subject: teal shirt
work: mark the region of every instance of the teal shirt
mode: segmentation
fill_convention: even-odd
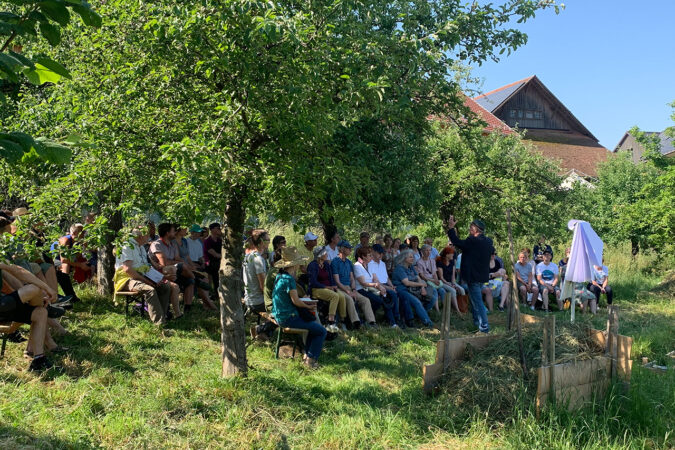
[[[290,291],[296,289],[296,281],[292,276],[286,273],[281,273],[277,275],[272,296],[273,306],[271,311],[278,323],[282,324],[287,320],[298,315],[297,308],[292,302],[290,295],[289,296]]]

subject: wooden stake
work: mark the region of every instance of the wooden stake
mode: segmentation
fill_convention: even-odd
[[[511,330],[512,320],[515,318],[517,325],[517,333],[521,365],[523,372],[523,377],[527,380],[527,368],[522,337],[522,332],[520,319],[519,302],[515,272],[515,267],[514,246],[512,234],[512,230],[510,208],[506,208],[506,214],[510,252],[510,256],[512,265],[512,281],[511,298],[509,302],[508,329]],[[513,314],[514,308],[515,310],[515,314]]]

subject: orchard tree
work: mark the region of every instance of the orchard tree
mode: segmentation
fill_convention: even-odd
[[[505,135],[496,132],[484,134],[484,124],[477,122],[472,125],[460,127],[441,120],[436,127],[437,135],[430,141],[434,151],[434,165],[438,171],[440,190],[443,201],[440,208],[440,215],[443,222],[451,215],[462,218],[466,225],[474,218],[481,218],[487,225],[491,234],[501,240],[508,236],[505,215],[506,208],[510,208],[514,234],[533,237],[542,232],[549,232],[560,220],[555,206],[563,200],[564,192],[560,187],[561,181],[559,165],[539,154],[516,133]]]

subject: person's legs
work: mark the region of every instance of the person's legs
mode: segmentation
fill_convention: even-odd
[[[521,303],[526,304],[527,302],[527,290],[526,286],[519,282],[518,283],[518,287],[519,297],[521,301]]]
[[[425,298],[427,303],[424,305],[426,310],[430,311],[437,305],[438,301],[438,290],[428,287],[426,289],[427,294]]]
[[[191,305],[193,300],[194,294],[194,284],[190,283],[187,283],[183,292],[183,296],[184,304],[187,305]]]
[[[280,324],[284,327],[287,327],[303,329],[308,329],[308,334],[306,344],[306,355],[316,361],[320,356],[327,333],[326,329],[321,325],[314,321],[312,322],[307,322],[296,315]]]
[[[375,316],[372,308],[370,299],[364,296],[357,292],[356,294],[355,301],[359,306],[364,315],[366,323],[375,323]]]
[[[426,309],[420,300],[415,296],[409,293],[409,291],[403,289],[398,291],[399,297],[405,298],[409,306],[415,313],[421,322],[426,326],[432,325],[432,322],[428,314]],[[410,318],[412,320],[412,314]]]
[[[482,288],[482,283],[476,283],[474,282],[469,285],[468,291],[471,302],[473,316],[475,325],[479,328],[479,330],[486,333],[489,332],[489,325],[486,310],[482,300],[482,296],[481,292]]]
[[[148,313],[151,321],[157,324],[163,324],[165,321],[166,305],[158,296],[158,291],[165,293],[163,296],[164,301],[168,300],[168,295],[165,294],[170,292],[170,287],[165,283],[161,283],[157,285],[157,290],[151,286],[143,282],[136,280],[129,280],[127,288],[132,291],[141,292],[148,307]]]
[[[613,301],[613,292],[610,286],[608,284],[605,288],[605,291],[608,305],[612,305]]]
[[[455,288],[449,285],[445,284],[444,287],[447,293],[446,295],[449,299],[450,303],[450,306],[454,308],[459,315],[460,313],[457,301],[457,292]]]
[[[337,293],[344,298],[348,320],[353,324],[357,324],[360,325],[361,321],[355,306],[355,303],[352,297],[342,290],[338,290]]]
[[[544,310],[548,310],[549,289],[545,285],[541,285],[540,288],[542,295],[543,308]]]
[[[44,346],[47,329],[47,322],[48,316],[46,307],[35,307],[31,315],[30,334],[28,339],[27,348],[36,357],[44,354]]]
[[[329,289],[321,288],[312,289],[312,297],[329,303],[328,312],[328,322],[335,322],[335,315],[341,302],[344,303],[344,299],[338,293],[333,291]]]
[[[413,296],[404,288],[397,288],[396,292],[399,300],[399,309],[400,313],[405,321],[408,322],[412,320],[414,316],[409,300],[409,296]]]
[[[539,288],[537,285],[533,285],[531,289],[532,293],[531,305],[535,305],[539,296]]]
[[[197,287],[197,293],[199,297],[202,301],[204,308],[210,310],[215,310],[217,309],[215,305],[211,300],[209,297],[209,292],[205,289],[201,287]]]
[[[563,303],[561,299],[561,291],[559,288],[555,288],[557,289],[554,289],[556,300],[558,306],[558,310],[562,311],[563,309]]]
[[[77,299],[71,280],[70,275],[59,270],[56,270],[55,273],[58,283],[62,290],[65,296],[73,296],[73,299]]]
[[[599,303],[601,291],[599,287],[592,284],[590,284],[587,287],[595,296],[597,306]]]
[[[510,283],[507,281],[503,281],[503,283],[501,289],[501,295],[500,293],[501,300],[499,306],[503,309],[508,302],[510,294]]]
[[[487,287],[483,287],[481,291],[482,293],[485,297],[485,302],[489,311],[492,312],[493,310],[493,298],[492,291],[489,286]]]
[[[386,289],[387,295],[392,303],[391,302],[391,307],[392,313],[396,322],[399,322],[400,320],[399,299],[397,294],[395,290]]]

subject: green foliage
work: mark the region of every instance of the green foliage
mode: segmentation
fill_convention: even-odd
[[[437,170],[443,203],[441,207],[441,216],[446,217],[452,214],[459,220],[463,231],[468,230],[468,226],[474,218],[479,218],[486,223],[488,234],[502,241],[507,239],[508,233],[505,211],[510,208],[514,236],[528,236],[534,239],[537,234],[553,230],[565,218],[560,216],[561,210],[556,206],[563,203],[565,192],[560,189],[561,179],[559,166],[536,152],[515,134],[505,136],[497,133],[484,136],[482,124],[461,129],[440,121],[436,126],[437,134],[431,141],[434,156],[433,165]]]
[[[60,63],[39,53],[24,55],[23,48],[27,45],[34,45],[39,33],[53,47],[61,44],[61,29],[70,23],[72,11],[79,15],[85,24],[96,27],[101,25],[101,19],[85,0],[16,0],[4,1],[0,4],[0,79],[15,84],[21,83],[24,77],[29,83],[38,86],[48,83],[57,83],[63,78],[71,79],[70,72]],[[67,147],[45,140],[37,142],[25,133],[15,131],[10,133],[0,133],[0,157],[15,164],[27,154],[32,152],[46,161],[57,164],[63,164],[70,159],[70,151]],[[4,93],[0,90],[0,100],[3,104],[7,101]],[[0,120],[0,126],[4,125]]]

